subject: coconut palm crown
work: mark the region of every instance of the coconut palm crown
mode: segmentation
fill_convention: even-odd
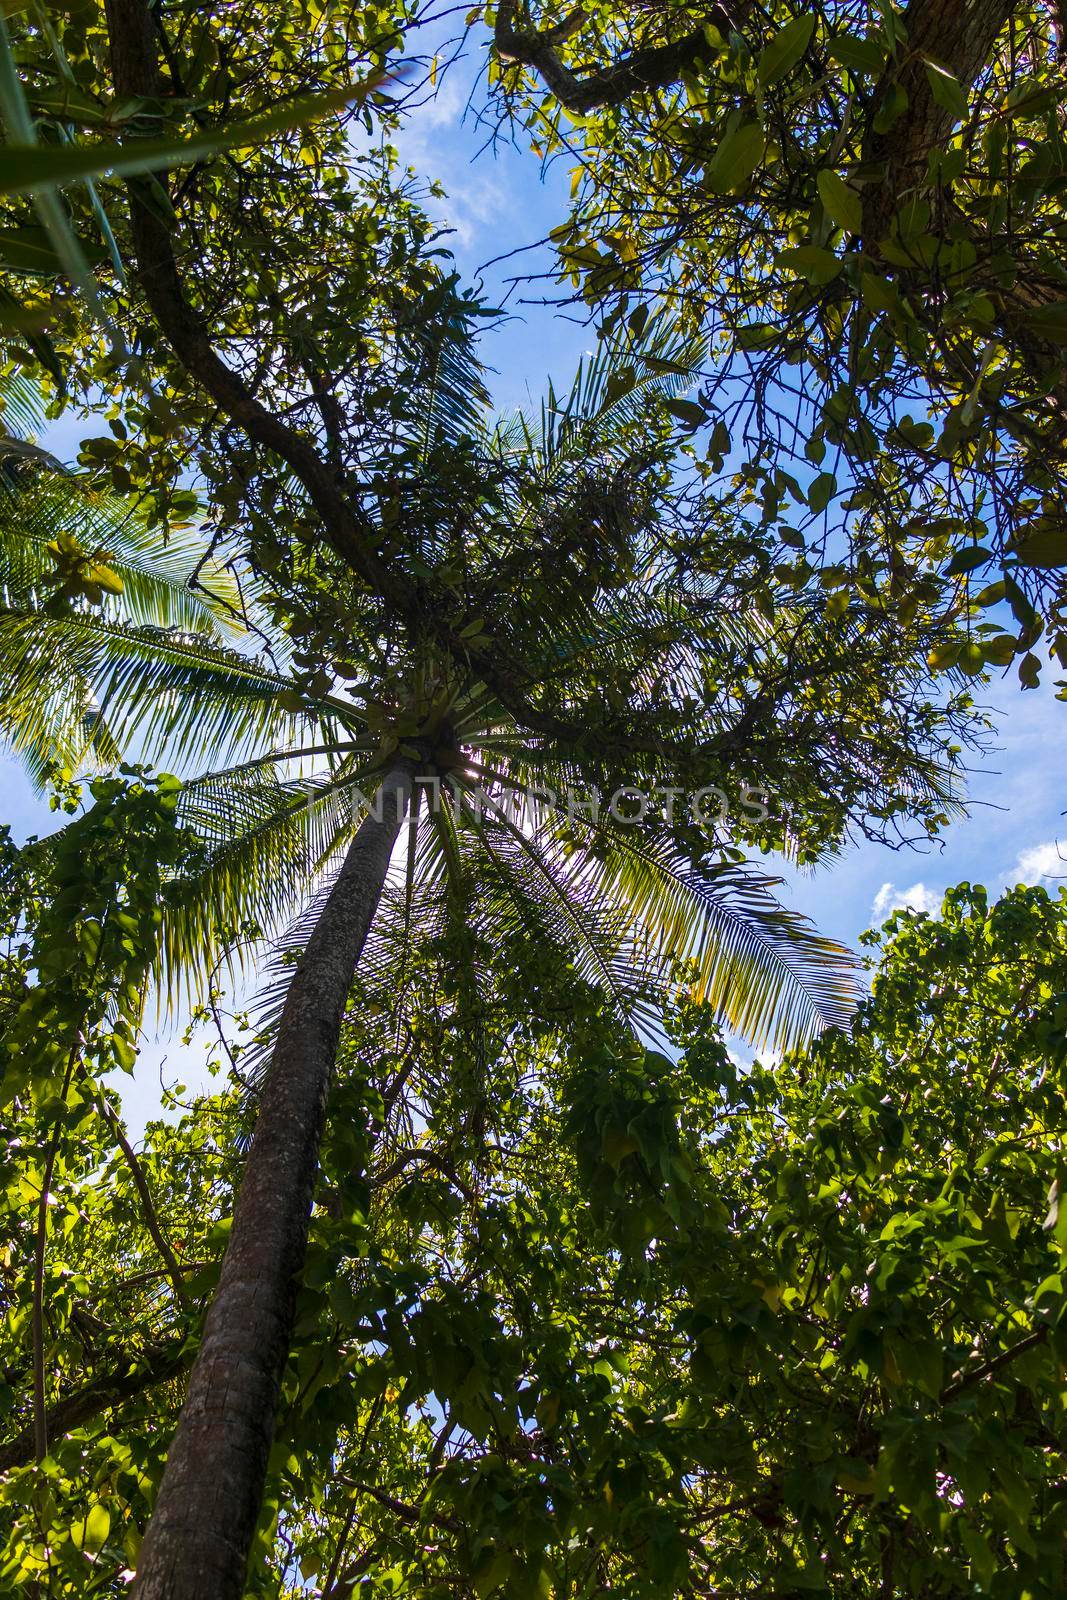
[[[272,663],[224,637],[233,595],[206,597],[186,581],[201,551],[195,533],[165,548],[132,518],[93,523],[90,540],[120,581],[103,603],[47,615],[34,588],[51,526],[80,502],[65,484],[35,482],[7,502],[8,575],[16,594],[0,621],[0,665],[19,715],[8,714],[5,732],[38,771],[55,756],[67,764],[103,759],[130,748],[188,774],[182,813],[208,844],[202,873],[174,888],[163,954],[170,978],[209,970],[225,941],[251,929],[276,934],[329,877],[385,772],[399,760],[415,770],[414,796],[393,871],[403,876],[410,938],[425,938],[444,921],[519,929],[598,985],[630,1017],[682,961],[697,989],[732,1028],[777,1049],[848,1017],[857,993],[852,959],[773,898],[773,880],[740,860],[738,845],[788,843],[799,853],[837,842],[849,823],[891,818],[905,789],[914,812],[950,804],[950,785],[937,755],[941,710],[920,695],[895,707],[863,702],[864,664],[908,652],[873,607],[828,638],[817,601],[781,587],[772,607],[752,601],[769,587],[759,565],[729,565],[731,508],[701,508],[705,538],[727,548],[716,569],[677,559],[678,527],[692,543],[693,517],[671,480],[672,397],[691,383],[698,353],[662,321],[582,365],[568,394],[549,392],[538,416],[493,417],[468,326],[453,318],[427,333],[407,409],[366,476],[368,502],[409,563],[452,592],[472,646],[470,661],[438,638],[346,636],[334,621],[315,668],[279,634]],[[689,791],[714,785],[727,797],[731,815],[709,826],[692,822]],[[762,819],[739,801],[746,784],[760,785],[788,816]],[[487,635],[497,644],[497,676],[488,684],[479,643]]]

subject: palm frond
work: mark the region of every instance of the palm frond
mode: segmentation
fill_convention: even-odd
[[[605,340],[594,354],[580,362],[569,392],[559,395],[550,383],[537,424],[520,412],[504,420],[497,434],[498,448],[518,448],[538,461],[549,481],[565,468],[594,456],[609,460],[633,448],[624,440],[626,427],[692,385],[703,356],[703,342],[682,333],[668,316],[651,316],[641,333],[624,344]]]
[[[688,963],[695,971],[692,990],[727,1025],[757,1047],[782,1051],[804,1043],[824,1027],[847,1027],[859,1000],[858,959],[845,947],[818,932],[807,918],[783,906],[772,892],[779,881],[746,863],[715,862],[695,871],[675,852],[668,839],[649,837],[636,828],[596,829],[600,854],[581,852],[582,868],[590,896],[612,899],[629,919],[634,938],[665,968]]]
[[[353,832],[360,774],[349,765],[333,773],[284,780],[268,770],[223,772],[209,775],[184,787],[179,805],[179,820],[196,832],[204,848],[199,865],[170,886],[164,916],[160,958],[161,986],[171,1004],[196,981],[207,979],[219,961],[245,943],[260,947],[295,917],[305,915],[305,902],[315,894]]]
[[[252,745],[294,744],[300,726],[350,724],[355,710],[328,698],[305,700],[299,712],[286,709],[282,697],[292,692],[290,681],[256,661],[204,636],[146,627],[126,627],[89,612],[56,617],[11,608],[0,610],[0,733],[37,776],[52,759],[77,767],[87,748],[87,733],[104,722],[114,747],[180,770],[188,758],[219,765]]]
[[[10,601],[26,605],[47,598],[47,581],[56,570],[50,547],[65,535],[111,570],[121,582],[121,593],[105,595],[101,610],[111,620],[210,633],[217,637],[244,632],[241,620],[246,603],[232,574],[209,560],[207,543],[197,526],[172,530],[165,542],[159,530],[150,528],[140,514],[114,497],[92,492],[75,479],[26,467],[15,474],[0,494],[0,586]],[[191,587],[194,573],[199,587]]]
[[[44,403],[38,387],[27,375],[10,371],[0,378],[0,435],[20,439],[36,433],[44,424]]]
[[[418,358],[409,402],[414,412],[419,461],[427,464],[435,447],[464,445],[482,437],[491,400],[484,378],[484,369],[476,353],[476,343],[470,322],[461,312],[421,324],[414,334],[418,347]]]

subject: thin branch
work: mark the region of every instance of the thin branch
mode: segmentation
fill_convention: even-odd
[[[102,1095],[100,1103],[102,1113],[126,1161],[140,1200],[145,1223],[162,1260],[179,1304],[186,1313],[191,1310],[191,1304],[182,1280],[182,1269],[173,1252],[161,1226],[150,1189],[141,1164],[125,1133],[121,1120]]]
[[[969,1373],[961,1373],[941,1392],[939,1399],[941,1404],[945,1404],[967,1389],[985,1380],[1030,1350],[1044,1343],[1048,1339],[1049,1325],[1044,1325]]]
[[[31,1319],[32,1330],[33,1402],[33,1431],[35,1460],[42,1462],[48,1453],[48,1417],[45,1394],[44,1345],[44,1276],[50,1191],[62,1128],[60,1117],[56,1116],[42,1178],[35,1235],[33,1291]],[[69,1052],[59,1103],[65,1105],[79,1048],[82,1042],[80,1032]]]
[[[400,615],[410,620],[419,609],[415,585],[380,559],[372,544],[372,532],[348,502],[329,467],[306,439],[286,426],[259,401],[236,372],[220,358],[209,339],[202,319],[186,297],[168,227],[145,202],[143,186],[135,179],[128,183],[132,237],[137,260],[137,279],[162,330],[182,365],[209,393],[225,414],[256,442],[282,459],[299,479],[321,517],[328,542],[356,574]],[[156,28],[145,0],[105,0],[113,78],[118,98],[157,98],[160,94]]]

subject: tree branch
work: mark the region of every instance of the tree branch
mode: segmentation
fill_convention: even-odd
[[[1031,1349],[1043,1344],[1047,1339],[1050,1327],[1045,1324],[986,1362],[981,1366],[959,1375],[940,1392],[939,1401],[944,1404],[955,1398],[960,1393],[991,1376]]]
[[[187,1313],[191,1306],[182,1278],[182,1270],[161,1227],[150,1188],[138,1158],[126,1136],[121,1120],[101,1096],[103,1114],[125,1159],[140,1200],[145,1223],[162,1260],[179,1304]]]
[[[470,1204],[476,1203],[477,1197],[456,1173],[454,1166],[444,1154],[431,1150],[411,1148],[400,1152],[390,1164],[373,1175],[370,1181],[372,1190],[381,1188],[404,1171],[413,1162],[421,1162],[439,1170]]]
[[[500,0],[494,34],[496,52],[501,62],[525,65],[537,71],[552,94],[569,110],[583,116],[600,107],[618,106],[630,98],[669,85],[707,55],[708,46],[703,24],[672,43],[636,49],[608,67],[597,69],[579,79],[560,59],[557,48],[588,20],[580,8],[554,27],[541,31],[516,27],[517,0]],[[705,23],[716,26],[724,37],[739,24],[722,5],[710,5]]]
[[[361,579],[402,618],[411,622],[419,609],[417,588],[379,556],[371,541],[372,532],[345,497],[333,473],[310,442],[270,413],[214,349],[201,319],[185,295],[169,229],[144,202],[141,184],[133,179],[128,184],[132,236],[137,263],[136,278],[165,337],[190,376],[202,385],[222,411],[255,442],[284,460],[301,483],[322,520],[327,542]],[[157,98],[161,92],[157,60],[157,35],[146,0],[105,0],[113,78],[117,98]]]
[[[136,1365],[130,1360],[56,1402],[47,1412],[47,1430],[53,1439],[79,1426],[113,1406],[138,1395],[147,1389],[184,1371],[190,1362],[192,1353],[182,1341],[150,1350],[144,1364]],[[31,1463],[35,1457],[35,1430],[31,1424],[0,1446],[0,1474]]]
[[[342,1480],[353,1489],[368,1495],[384,1508],[392,1512],[405,1523],[416,1524],[425,1515],[428,1522],[446,1529],[451,1532],[460,1532],[461,1526],[457,1520],[444,1514],[432,1512],[425,1513],[422,1506],[409,1504],[399,1500],[370,1484],[346,1478]]]

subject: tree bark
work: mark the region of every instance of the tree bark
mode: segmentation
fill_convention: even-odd
[[[516,25],[517,0],[500,0],[494,31],[494,46],[498,59],[504,64],[519,63],[538,71],[550,92],[563,106],[582,116],[598,108],[619,106],[632,97],[650,93],[678,81],[682,74],[710,55],[704,23],[673,42],[635,49],[605,68],[589,71],[580,78],[563,63],[556,48],[586,23],[588,15],[579,7],[555,26],[541,31]],[[711,4],[705,19],[725,36],[743,25],[749,9],[749,0],[734,0],[731,5]]]
[[[304,1260],[325,1105],[347,997],[385,881],[393,846],[410,801],[413,781],[410,765],[400,764],[384,778],[378,811],[363,820],[298,966],[286,1000],[235,1211],[231,1234],[155,1509],[143,1544],[134,1593],[138,1600],[239,1600],[244,1593],[247,1562],[260,1510],[279,1391],[290,1346],[297,1282]]]
[[[865,235],[874,247],[888,230],[893,215],[909,197],[927,187],[927,159],[931,151],[946,143],[954,124],[953,113],[934,101],[926,63],[931,60],[944,66],[958,81],[965,93],[971,92],[1013,10],[1010,0],[910,0],[903,17],[908,42],[900,63],[893,62],[877,87],[865,159],[881,168],[885,175],[865,205]],[[906,110],[886,133],[873,132],[873,116],[895,85],[907,94]]]

